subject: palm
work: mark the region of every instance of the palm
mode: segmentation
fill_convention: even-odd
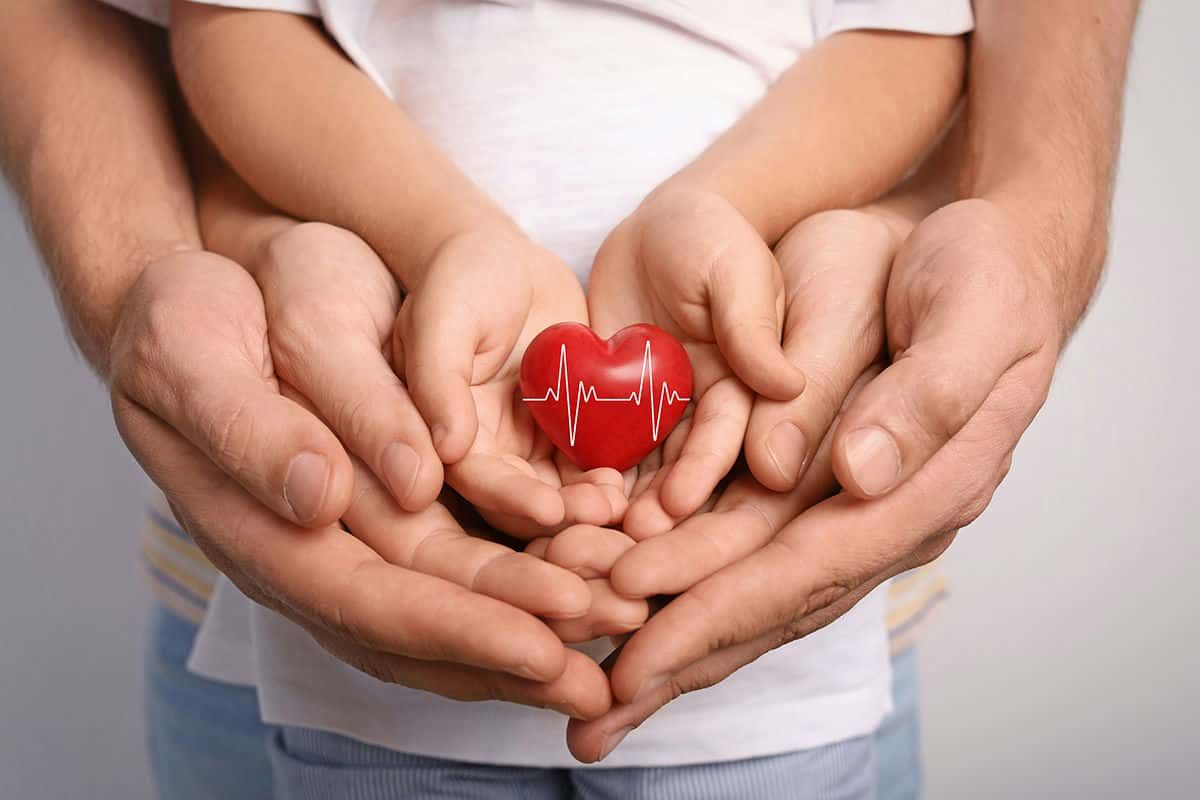
[[[732,369],[719,343],[710,300],[733,270],[717,268],[735,258],[746,281],[774,282],[778,294],[777,268],[764,242],[733,208],[723,203],[688,199],[644,220],[633,216],[615,229],[597,255],[589,286],[588,309],[593,325],[603,337],[633,323],[650,322],[675,336],[686,349],[693,369],[693,400],[676,429],[639,465],[630,509],[625,521],[626,530],[639,539],[671,530],[680,518],[695,512],[738,458],[753,396]]]
[[[559,259],[523,239],[478,238],[457,243],[440,253],[422,286],[414,292],[417,302],[406,316],[402,307],[400,339],[433,342],[431,349],[412,348],[417,358],[426,362],[409,371],[410,381],[435,359],[441,375],[459,379],[463,390],[454,397],[425,392],[426,408],[440,406],[457,423],[469,417],[478,423],[463,440],[462,455],[448,458],[447,482],[478,507],[488,521],[508,533],[524,537],[543,534],[574,520],[606,525],[625,509],[613,507],[614,490],[605,486],[619,483],[618,475],[586,474],[555,462],[553,447],[519,399],[518,380],[521,361],[529,342],[544,328],[559,321],[586,321],[586,303],[579,282]]]

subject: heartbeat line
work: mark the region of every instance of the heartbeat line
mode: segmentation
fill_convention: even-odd
[[[653,399],[653,363],[650,343],[647,339],[637,389],[626,396],[620,397],[599,397],[595,385],[585,385],[583,381],[579,381],[573,408],[569,388],[570,383],[567,362],[567,348],[565,343],[560,346],[560,359],[556,386],[548,389],[542,397],[522,397],[523,402],[559,402],[563,397],[563,388],[567,389],[565,399],[567,407],[568,429],[570,445],[574,447],[581,406],[591,401],[606,403],[633,403],[641,407],[646,387],[650,387],[649,407],[652,441],[658,442],[660,424],[663,408],[678,402],[687,403],[691,397],[681,397],[678,392],[669,388],[667,382],[663,381],[657,405]]]

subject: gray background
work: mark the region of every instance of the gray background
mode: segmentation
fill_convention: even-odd
[[[1063,361],[1050,402],[1018,449],[1012,473],[983,519],[962,533],[948,555],[954,593],[924,640],[921,651],[929,798],[1193,798],[1200,795],[1196,718],[1200,713],[1200,655],[1196,583],[1200,576],[1200,468],[1200,379],[1194,323],[1200,314],[1200,253],[1199,49],[1200,4],[1146,2],[1135,47],[1109,269],[1101,295]],[[135,559],[145,481],[115,434],[103,390],[68,346],[11,198],[0,193],[0,617],[0,798],[149,798],[151,791],[142,743],[140,659],[142,626],[148,600]]]

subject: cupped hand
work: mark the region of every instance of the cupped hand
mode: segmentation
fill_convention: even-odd
[[[632,636],[611,668],[615,708],[596,720],[569,724],[568,743],[579,759],[591,762],[608,754],[628,731],[680,694],[713,685],[766,652],[801,637],[835,620],[886,578],[934,559],[948,547],[959,529],[980,516],[1009,469],[1013,449],[1045,399],[1068,321],[1063,319],[1064,301],[1040,252],[1028,246],[1022,230],[998,207],[983,200],[954,203],[928,217],[908,238],[896,258],[886,298],[886,318],[894,362],[847,402],[831,435],[833,465],[846,489],[802,513],[775,533],[763,547],[717,570],[679,595]],[[887,470],[858,471],[875,433],[862,434],[875,428],[895,443],[884,448]]]
[[[520,363],[529,341],[550,324],[566,321],[587,322],[587,308],[581,285],[564,263],[513,228],[501,227],[462,233],[446,241],[403,302],[395,329],[395,362],[430,429],[437,452],[446,463],[446,480],[497,527],[511,534],[530,538],[578,521],[604,525],[622,518],[626,504],[621,475],[611,468],[582,472],[557,456],[551,442],[538,427],[520,399],[518,384]]]
[[[604,338],[632,323],[649,322],[679,338],[691,360],[694,375],[691,405],[675,431],[639,466],[634,496],[623,523],[626,531],[638,538],[665,532],[702,505],[739,456],[755,393],[782,401],[794,399],[804,389],[804,378],[780,348],[783,280],[772,253],[756,230],[733,206],[715,194],[671,188],[655,192],[608,236],[595,259],[586,300],[592,325]]]
[[[206,252],[176,253],[148,267],[125,302],[111,352],[111,392],[118,430],[151,478],[163,489],[176,515],[213,563],[251,598],[295,620],[336,656],[379,678],[466,700],[499,699],[552,707],[574,716],[592,717],[609,707],[606,677],[592,661],[568,650],[538,616],[570,619],[586,612],[590,592],[578,576],[467,533],[437,504],[416,515],[402,510],[363,464],[352,462],[327,427],[275,377],[262,296],[250,275],[240,265]],[[304,453],[319,453],[329,466],[315,513],[300,527],[286,497],[290,466]],[[344,513],[354,535],[331,523]]]

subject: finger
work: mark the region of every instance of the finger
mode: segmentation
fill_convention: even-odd
[[[545,559],[586,579],[607,578],[612,567],[620,557],[634,546],[634,540],[620,530],[589,525],[572,525],[546,541],[544,548],[538,547]]]
[[[809,220],[786,237],[775,249],[787,282],[787,307],[783,346],[788,359],[807,376],[805,391],[798,397],[785,403],[757,397],[746,432],[745,453],[752,474],[771,490],[786,491],[794,486],[808,465],[858,375],[877,358],[884,345],[883,304],[886,283],[896,246],[893,233],[882,221],[864,214],[831,214]]]
[[[482,452],[472,452],[458,462],[446,468],[447,480],[454,489],[486,515],[490,512],[529,520],[540,528],[549,528],[562,522],[565,517],[565,507],[559,490],[538,479],[527,462],[519,462],[514,458]]]
[[[319,527],[334,522],[349,503],[353,480],[349,459],[335,435],[309,412],[279,394],[265,349],[265,316],[258,287],[239,265],[218,256],[193,254],[185,269],[167,259],[146,272],[128,302],[146,304],[139,323],[121,332],[112,384],[112,402],[118,415],[137,405],[182,435],[261,502],[281,516],[303,525]],[[209,298],[209,302],[197,304],[196,297]]]
[[[615,704],[607,713],[590,721],[578,720],[568,723],[567,742],[572,754],[585,764],[605,759],[637,727],[668,703],[685,694],[714,686],[768,652],[825,626],[843,614],[886,579],[906,569],[905,565],[897,565],[886,573],[879,575],[850,594],[820,611],[801,618],[788,625],[773,629],[749,641],[719,648],[681,669],[664,680],[648,683],[637,696],[624,703]],[[623,656],[623,648],[612,668],[615,672]]]
[[[776,532],[803,511],[831,495],[838,488],[831,469],[832,437],[826,436],[816,454],[811,469],[807,470],[796,488],[786,493],[771,492],[749,476],[738,477],[722,494],[712,512],[691,517],[670,532],[641,541],[614,564],[611,579],[616,590],[627,596],[637,597],[680,593],[724,567],[745,557],[767,543]],[[849,393],[850,400],[879,373],[878,367],[871,367],[861,374]]]
[[[708,654],[716,643],[732,644],[747,641],[833,604],[899,563],[906,569],[937,555],[950,541],[942,532],[962,528],[981,513],[1002,476],[1008,456],[1038,408],[1027,387],[1048,379],[1045,366],[1025,362],[1006,375],[988,401],[951,444],[935,455],[917,477],[881,499],[864,501],[844,492],[816,505],[785,526],[769,544],[691,587],[650,620],[627,644],[611,676],[615,696],[628,702],[646,685],[654,685]]]
[[[857,397],[845,412],[834,442],[834,467],[841,484],[849,491],[863,498],[885,494],[911,476],[960,430],[984,402],[1003,373],[1023,359],[1035,356],[1040,349],[1026,347],[1024,333],[1019,330],[1019,311],[996,296],[992,282],[972,282],[953,291],[936,293],[913,325],[911,339],[893,363]],[[897,258],[897,270],[904,254]]]
[[[635,468],[631,486],[627,473],[626,484],[629,488],[630,502],[623,519],[622,528],[628,535],[637,540],[661,534],[673,528],[677,521],[663,509],[659,493],[667,474],[666,466],[675,462],[691,430],[693,415],[693,410],[689,407],[680,421],[661,446],[654,448]]]
[[[619,472],[610,468],[600,468],[584,471],[570,461],[558,451],[554,459],[562,486],[566,521],[570,524],[581,523],[597,525],[615,524],[622,519],[628,506],[628,499],[625,489],[625,477]]]
[[[727,362],[740,379],[758,394],[777,400],[790,400],[804,391],[805,377],[787,357],[781,346],[782,279],[776,261],[764,242],[752,230],[746,232],[744,246],[736,247],[731,244],[722,251],[711,271],[709,295],[715,341]]]
[[[591,719],[603,714],[611,706],[611,696],[606,677],[595,662],[582,653],[567,650],[563,672],[553,679],[543,682],[450,662],[427,661],[384,653],[346,644],[343,640],[316,635],[317,641],[339,659],[380,680],[430,692],[455,700],[473,702],[493,700],[553,709],[575,719]]]
[[[261,287],[266,305],[272,354],[278,374],[315,408],[353,453],[365,460],[405,507],[415,511],[431,503],[441,489],[442,469],[427,428],[380,347],[382,337],[390,336],[399,303],[396,281],[372,249],[353,233],[320,223],[306,223],[290,227],[274,238],[262,256],[247,265]]]
[[[838,488],[831,469],[832,436],[825,436],[811,466],[795,489],[786,493],[771,492],[749,476],[738,477],[722,494],[710,513],[696,515],[668,533],[643,541],[623,555],[613,567],[611,579],[616,590],[627,596],[636,597],[680,593],[724,567],[745,557],[767,543],[776,532],[803,511],[829,496]],[[850,400],[879,373],[879,367],[871,367],[861,374],[849,393]]]
[[[551,628],[563,642],[585,642],[599,637],[626,634],[640,627],[649,616],[649,608],[646,600],[624,598],[614,592],[607,579],[597,578],[586,582],[592,593],[590,607],[585,616],[575,619],[549,622]]]
[[[659,498],[666,513],[675,518],[683,517],[695,511],[709,497],[719,481],[729,472],[739,456],[752,406],[752,396],[737,379],[730,377],[717,382],[706,390],[697,403],[687,437],[676,461],[665,468],[666,475],[659,490]]]
[[[443,474],[441,461],[433,447],[429,432],[407,392],[378,349],[366,340],[340,340],[321,334],[308,342],[294,344],[304,352],[280,361],[280,374],[313,404],[351,451],[367,462],[404,509],[416,512],[432,503],[442,488]]]
[[[355,535],[390,563],[450,581],[470,590],[500,600],[537,616],[552,618],[578,618],[587,612],[591,599],[588,587],[579,576],[532,555],[517,552],[501,544],[471,535],[463,529],[444,506],[436,503],[417,513],[404,512],[360,462],[356,470],[356,498],[343,519]]]
[[[605,759],[637,727],[664,706],[682,694],[716,684],[769,649],[765,642],[755,641],[720,650],[682,671],[680,675],[647,692],[633,702],[613,705],[607,712],[590,720],[573,719],[567,725],[567,745],[573,756],[583,763],[594,763]]]
[[[434,446],[442,461],[450,465],[463,458],[475,439],[478,423],[475,401],[471,391],[475,355],[479,345],[479,337],[473,317],[465,312],[465,307],[452,297],[447,297],[441,287],[432,281],[431,287],[404,300],[395,330],[396,360],[404,365],[407,386],[414,402],[428,426]]]
[[[390,565],[363,542],[339,528],[301,529],[275,516],[203,458],[186,440],[140,407],[129,407],[119,412],[118,423],[123,437],[148,473],[178,507],[185,509],[197,542],[217,565],[234,564],[254,595],[265,596],[311,630],[322,629],[330,636],[367,648],[429,661],[450,661],[542,681],[553,680],[564,672],[565,653],[560,641],[543,623],[524,611],[438,578]]]

